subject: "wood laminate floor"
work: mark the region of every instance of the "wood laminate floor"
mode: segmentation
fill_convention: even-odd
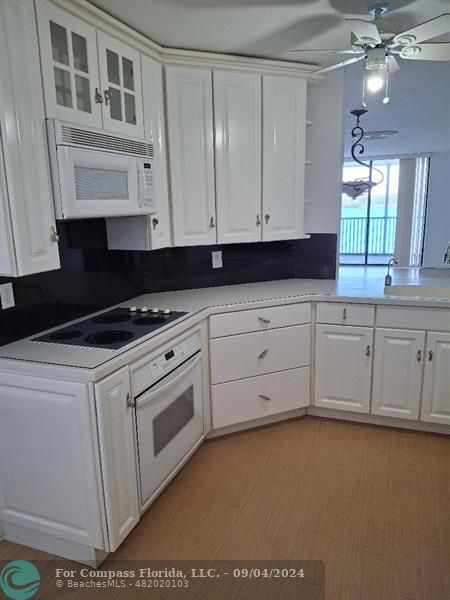
[[[205,443],[144,516],[137,527],[102,568],[119,559],[318,559],[326,563],[326,600],[450,600],[450,438],[307,417]],[[3,541],[0,545],[0,560],[50,558],[46,554]]]

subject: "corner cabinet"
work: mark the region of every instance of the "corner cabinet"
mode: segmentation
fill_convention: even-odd
[[[165,70],[166,80],[166,90],[172,209],[174,240],[176,246],[216,244],[216,226],[213,131],[212,74],[209,69],[200,69],[168,66]]]
[[[418,420],[420,402],[425,340],[425,332],[421,331],[386,329],[377,329],[375,339],[375,350],[373,384],[372,413],[376,415],[381,415],[414,420]]]
[[[450,333],[445,333],[429,332],[427,335],[427,345],[424,360],[424,379],[422,397],[421,420],[426,422],[439,423],[450,425]]]
[[[36,0],[36,6],[46,113],[47,117],[69,121],[84,126],[90,126],[142,138],[144,137],[140,53],[112,37],[96,29],[88,23],[53,4],[47,0]]]
[[[1,0],[0,5],[0,232],[0,275],[11,276],[21,276],[59,268],[60,264],[48,163],[46,137],[44,129],[44,114],[37,38],[35,28],[33,3],[13,0]]]
[[[128,367],[124,367],[95,385],[95,394],[98,417],[99,437],[102,472],[108,528],[109,544],[106,549],[111,552],[115,550],[130,532],[139,520],[139,509],[133,419],[133,411],[130,392],[130,384]]]
[[[315,363],[315,400],[314,405],[318,407],[364,413],[369,413],[370,407],[372,364],[373,329],[368,327],[359,327],[318,324],[316,328]]]
[[[304,198],[306,117],[306,81],[291,77],[263,76],[263,159],[262,222],[263,240],[268,241],[288,239],[296,239],[304,237]]]
[[[213,74],[214,86],[215,155],[218,243],[254,242],[261,240],[261,76],[253,74],[218,71]]]

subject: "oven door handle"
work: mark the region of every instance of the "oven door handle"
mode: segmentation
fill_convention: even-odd
[[[154,387],[150,388],[147,392],[143,392],[140,397],[136,399],[136,408],[138,409],[146,404],[162,393],[164,393],[178,383],[182,379],[191,373],[197,365],[202,359],[201,351],[200,353],[192,357],[183,365],[184,367],[182,371],[178,372],[179,366],[172,375],[170,375],[161,382],[161,384],[157,383]]]

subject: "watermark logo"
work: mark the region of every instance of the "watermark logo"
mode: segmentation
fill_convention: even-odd
[[[7,597],[13,600],[26,600],[36,594],[40,585],[40,575],[38,570],[33,563],[23,560],[16,560],[8,563],[2,570],[0,574],[0,588]]]

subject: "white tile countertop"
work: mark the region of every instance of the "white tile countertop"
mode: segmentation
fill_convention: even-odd
[[[108,350],[93,348],[84,348],[47,343],[38,343],[29,341],[37,335],[0,347],[0,370],[19,370],[23,372],[28,363],[30,372],[44,376],[55,375],[55,368],[61,367],[60,376],[72,380],[95,381],[104,377],[114,370],[137,359],[202,321],[211,314],[243,309],[312,301],[348,302],[430,307],[448,310],[450,319],[450,300],[386,296],[383,292],[383,282],[378,276],[373,279],[343,276],[338,280],[317,280],[293,279],[149,294],[131,299],[118,305],[128,307],[132,305],[165,308],[188,312],[186,316],[117,350]]]

